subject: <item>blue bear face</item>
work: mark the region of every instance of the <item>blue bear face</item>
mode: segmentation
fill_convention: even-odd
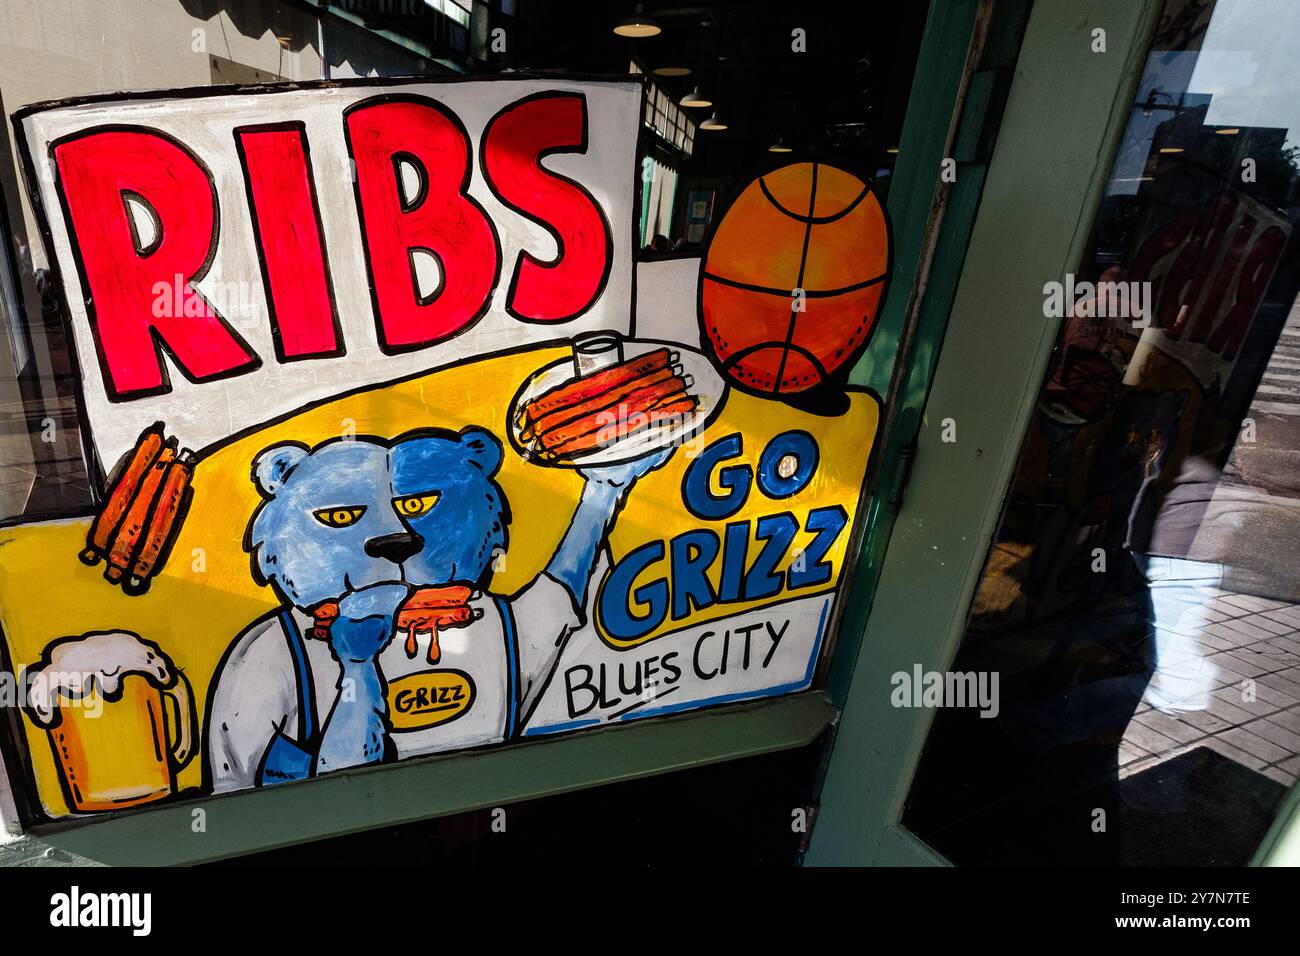
[[[253,479],[264,499],[250,522],[246,546],[251,553],[255,579],[271,584],[284,599],[303,610],[378,582],[402,582],[418,586],[460,583],[481,587],[487,584],[494,552],[506,546],[509,509],[494,476],[501,463],[501,444],[483,429],[468,428],[456,433],[436,428],[407,433],[391,441],[368,437],[330,440],[312,449],[296,442],[278,445],[261,452],[253,464]]]

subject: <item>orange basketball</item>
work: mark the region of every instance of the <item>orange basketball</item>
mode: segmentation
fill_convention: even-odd
[[[760,394],[783,395],[804,392],[834,380],[840,370],[846,371],[868,343],[885,286],[890,262],[889,229],[884,210],[868,184],[853,173],[822,162],[796,162],[760,176],[741,191],[713,231],[702,261],[699,311],[704,341],[710,344],[717,367],[741,389]]]

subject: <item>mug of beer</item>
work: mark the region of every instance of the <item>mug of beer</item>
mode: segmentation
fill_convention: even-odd
[[[48,733],[67,799],[74,812],[94,812],[126,808],[155,801],[175,792],[175,775],[190,761],[196,735],[192,692],[188,682],[157,645],[129,632],[97,632],[55,641],[47,647],[40,663],[28,671],[29,698],[26,710],[31,719]]]

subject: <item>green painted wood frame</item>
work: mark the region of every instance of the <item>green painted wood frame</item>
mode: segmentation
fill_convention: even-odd
[[[380,768],[346,771],[306,783],[185,802],[82,821],[34,827],[20,840],[0,846],[0,863],[48,864],[96,862],[121,865],[158,865],[202,862],[706,764],[811,744],[821,738],[838,716],[834,701],[844,700],[893,512],[881,504],[896,489],[916,427],[978,199],[983,164],[964,164],[956,195],[943,220],[942,240],[949,247],[941,269],[926,266],[927,235],[933,234],[939,164],[954,143],[977,159],[994,96],[979,96],[960,130],[950,118],[958,116],[970,78],[966,54],[993,0],[931,0],[895,176],[888,198],[896,245],[895,288],[913,293],[892,295],[881,318],[882,342],[902,340],[918,371],[892,377],[892,363],[865,364],[854,372],[855,381],[874,385],[881,394],[908,396],[897,404],[912,417],[894,416],[894,426],[881,434],[878,489],[869,509],[840,635],[826,669],[826,690],[530,742],[494,750],[443,755]],[[1023,19],[1024,0],[997,0],[1009,23]],[[909,306],[930,278],[926,325]],[[1004,34],[1003,58],[1013,60],[1019,30]]]
[[[1060,325],[1043,315],[1042,284],[1075,270],[1082,257],[1130,109],[1162,4],[1161,0],[1037,0],[1030,14],[924,415],[906,501],[890,539],[826,772],[819,816],[806,860],[807,864],[943,864],[943,858],[899,824],[902,810],[934,712],[892,707],[890,675],[915,667],[942,671],[950,665],[962,637],[970,604],[997,524],[1025,428]],[[1105,30],[1105,52],[1093,52],[1094,29]],[[946,420],[955,426],[955,442],[941,439]]]

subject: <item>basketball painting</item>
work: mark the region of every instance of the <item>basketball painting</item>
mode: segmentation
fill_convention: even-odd
[[[867,181],[857,174],[823,161],[792,162],[758,176],[738,193],[709,238],[700,270],[699,308],[702,336],[720,372],[734,385],[753,394],[778,398],[792,405],[834,413],[844,408],[843,385],[852,365],[869,341],[886,287],[891,257],[889,228],[885,210]]]

